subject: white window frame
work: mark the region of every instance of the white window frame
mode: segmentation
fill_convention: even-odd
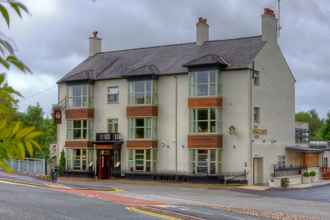
[[[260,72],[258,71],[254,71],[253,74],[253,80],[254,86],[260,86]]]
[[[92,128],[92,122],[91,120],[83,119],[80,119],[76,120],[67,120],[67,139],[70,140],[87,140],[92,138],[92,133],[93,135]],[[76,130],[80,130],[80,134],[81,133],[79,138],[75,138],[74,135],[74,131]],[[80,128],[75,128],[74,126],[74,122],[76,121],[80,121]],[[86,132],[86,137],[83,136],[85,130]],[[84,122],[86,122],[86,127],[84,126]]]
[[[119,104],[119,87],[117,86],[110,86],[109,88],[108,86],[108,90],[107,103],[110,104]]]
[[[128,133],[129,135],[129,139],[150,139],[150,140],[158,138],[157,137],[157,117],[137,117],[133,118],[129,118],[128,123],[129,123],[128,127],[129,131]],[[137,137],[136,134],[136,129],[139,129],[137,128],[144,129],[144,137],[140,138]],[[136,124],[136,120],[141,120],[143,119],[144,121],[144,126],[142,127],[137,127]]]
[[[154,172],[156,170],[157,158],[157,149],[129,149],[128,157],[128,162],[129,172],[146,173]],[[137,167],[137,162],[136,164],[137,158],[136,160],[137,151],[139,151],[139,154],[142,150],[143,152],[143,159],[138,159],[141,160],[143,163],[143,168],[140,170],[136,169]],[[149,151],[150,158],[147,158],[147,151]],[[149,166],[150,170],[147,170],[147,166]]]
[[[149,79],[147,80],[142,80],[130,81],[129,84],[129,105],[152,105],[157,104],[157,82],[158,81]],[[144,84],[144,88],[143,92],[138,92],[143,96],[144,102],[142,103],[137,103],[137,93],[135,87],[136,89],[136,83],[142,83]],[[150,83],[150,90],[148,90],[148,83]]]
[[[218,175],[221,173],[222,161],[222,149],[209,149],[197,148],[195,149],[191,149],[190,152],[190,158],[192,174],[195,175],[208,175],[213,176]],[[203,161],[199,161],[199,151],[207,151],[207,165],[205,166],[207,170],[207,173],[203,172],[198,172],[198,168],[202,166],[198,165]],[[212,150],[214,154],[215,152],[215,160],[211,160],[211,156],[212,152],[211,152]],[[215,173],[212,173],[212,165],[214,169],[215,167]]]
[[[190,86],[189,84],[190,90],[190,97],[216,97],[220,95],[220,88],[221,90],[220,81],[220,75],[219,70],[213,69],[215,70],[209,70],[195,71],[190,73]],[[202,82],[198,82],[198,75],[201,74],[207,74],[208,80],[207,79],[208,83]],[[199,86],[203,86],[202,85],[207,86],[207,94],[199,94]],[[211,80],[211,74],[214,74],[214,81]],[[214,92],[212,95],[212,85],[214,88]]]
[[[89,170],[89,165],[92,161],[93,162],[94,166],[93,168],[95,169],[94,156],[93,150],[92,149],[80,148],[78,149],[67,149],[65,150],[66,160],[66,170],[71,171],[88,172]],[[78,158],[77,157],[75,158],[76,153],[74,153],[78,150],[80,150],[80,154]],[[75,166],[75,162],[76,162],[79,161],[79,166]],[[85,169],[82,168],[85,166]],[[85,154],[82,153],[85,152]]]
[[[191,133],[213,133],[211,134],[220,132],[219,129],[219,110],[216,108],[198,108],[194,109],[191,109],[191,118],[190,127]],[[207,110],[207,120],[198,120],[198,111],[202,111],[200,110]],[[200,131],[198,131],[198,124],[201,122],[207,122],[208,124],[208,128],[206,132]],[[213,131],[211,131],[211,125],[213,121],[215,124],[215,130]],[[211,119],[211,111],[214,111],[215,117],[215,119]]]
[[[76,85],[72,85],[68,86],[68,104],[70,108],[82,108],[91,107],[92,103],[92,89],[90,85],[88,84],[78,84]],[[80,91],[78,95],[74,94],[74,90],[76,89]]]
[[[261,120],[261,108],[257,106],[256,105],[253,109],[253,119],[254,123],[259,124]]]
[[[118,118],[112,118],[108,119],[108,132],[111,133],[118,133],[119,131],[119,122]]]

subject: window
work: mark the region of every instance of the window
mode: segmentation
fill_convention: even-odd
[[[155,80],[140,80],[136,81],[131,81],[129,84],[129,104],[133,105],[146,104],[156,104],[157,100],[157,84]]]
[[[157,118],[153,118],[151,117],[149,118],[130,118],[129,121],[129,138],[132,139],[156,139],[157,137]]]
[[[66,168],[67,170],[80,171],[88,171],[88,163],[92,162],[93,160],[93,152],[92,150],[82,149],[66,149]]]
[[[190,82],[190,96],[218,96],[220,92],[219,78],[217,70],[214,70],[210,71],[205,71],[195,72],[191,73]]]
[[[191,150],[190,151],[191,162],[192,168],[192,173],[198,175],[215,175],[220,173],[221,171],[221,150],[215,149],[193,149]]]
[[[278,155],[278,168],[285,168],[286,166],[286,157],[284,155],[280,155],[279,157]]]
[[[156,149],[140,149],[138,150],[129,150],[129,168],[130,172],[151,172],[155,170],[156,169],[157,151]]]
[[[210,108],[208,109],[194,109],[192,110],[191,131],[193,133],[216,133],[217,131],[217,110],[214,108]]]
[[[118,104],[119,102],[119,90],[118,86],[112,86],[114,87],[109,87],[108,90],[108,104]]]
[[[67,139],[71,140],[72,139],[90,139],[92,134],[92,130],[91,125],[92,125],[91,121],[87,120],[68,120],[67,123]]]
[[[260,84],[260,75],[259,71],[254,71],[253,74],[253,78],[254,84],[255,86],[259,86]]]
[[[258,107],[254,107],[254,113],[253,117],[254,119],[254,123],[260,123],[260,108]]]
[[[69,96],[69,100],[68,101],[69,107],[90,107],[92,99],[91,98],[90,99],[92,90],[91,87],[87,84],[83,84],[85,85],[72,85],[68,87],[69,91],[68,92]]]
[[[111,133],[118,133],[118,119],[109,119],[108,122],[108,132]]]

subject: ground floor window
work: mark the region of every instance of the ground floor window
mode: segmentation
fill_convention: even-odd
[[[220,173],[221,171],[221,149],[191,149],[190,151],[191,169],[193,174],[200,175],[216,175]]]
[[[73,171],[88,171],[89,164],[92,163],[93,163],[93,150],[87,149],[66,149],[66,170]]]
[[[156,168],[157,154],[157,150],[155,149],[135,149],[133,150],[129,150],[129,171],[132,172],[154,172]]]

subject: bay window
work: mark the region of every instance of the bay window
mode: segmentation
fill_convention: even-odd
[[[216,175],[220,173],[221,171],[221,149],[191,149],[190,151],[191,169],[193,174],[198,175]]]
[[[155,117],[150,117],[146,118],[129,118],[129,138],[132,139],[156,139],[157,137],[157,118]]]
[[[92,103],[92,86],[88,84],[78,84],[76,85],[70,85],[68,88],[68,103],[69,107],[77,108],[86,107],[91,107]]]
[[[129,104],[132,105],[140,105],[157,104],[157,81],[153,80],[138,80],[136,81],[130,81],[129,84]]]
[[[138,149],[134,150],[129,150],[129,161],[128,159],[129,165],[129,171],[132,172],[151,172],[155,171],[156,167],[157,155],[157,149]]]
[[[66,170],[71,171],[78,171],[87,172],[88,170],[88,164],[92,162],[93,160],[93,150],[89,149],[66,149],[65,154],[66,152]]]
[[[218,109],[214,108],[202,108],[198,109],[192,109],[191,112],[191,132],[194,133],[215,133],[220,132],[219,113]]]
[[[200,71],[192,72],[190,75],[190,96],[193,97],[202,97],[215,96],[219,96],[220,92],[220,83],[219,71],[217,70],[209,70],[207,71]]]
[[[92,121],[90,120],[67,120],[67,139],[70,140],[90,139],[92,139],[92,133],[93,135],[92,128]]]

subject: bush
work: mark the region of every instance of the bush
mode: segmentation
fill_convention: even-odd
[[[310,173],[306,171],[303,173],[304,178],[305,177],[310,177]]]
[[[289,178],[282,178],[281,181],[281,187],[284,188],[288,188],[289,186],[289,182],[290,184]]]
[[[59,171],[59,175],[62,176],[64,175],[65,168],[66,166],[66,162],[64,150],[62,150],[60,157]]]
[[[316,176],[316,172],[314,171],[312,171],[308,174],[312,177],[315,177]]]

